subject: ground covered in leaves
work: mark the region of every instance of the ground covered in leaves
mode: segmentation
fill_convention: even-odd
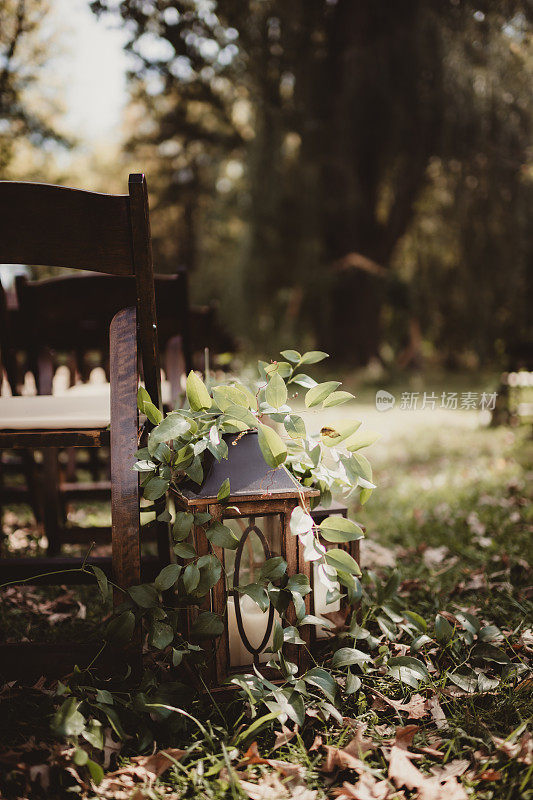
[[[283,719],[261,704],[251,706],[239,698],[225,704],[206,694],[187,706],[180,686],[158,687],[149,675],[135,696],[108,691],[80,675],[55,685],[41,680],[29,688],[7,683],[0,690],[0,796],[27,798],[74,796],[86,798],[251,798],[255,800],[343,798],[356,800],[532,798],[533,751],[531,658],[533,651],[531,569],[531,458],[533,447],[530,429],[483,428],[475,412],[412,413],[395,410],[384,414],[354,405],[353,412],[385,435],[369,452],[379,488],[358,518],[368,528],[362,559],[365,574],[362,607],[357,616],[335,615],[334,655],[323,653],[337,680],[333,687],[325,681],[305,684],[307,713],[296,707]],[[23,636],[38,619],[54,633],[66,625],[74,635],[90,635],[93,598],[65,589],[54,594],[19,588],[4,591],[0,622]],[[3,518],[10,547],[39,547],[27,518],[16,508]]]

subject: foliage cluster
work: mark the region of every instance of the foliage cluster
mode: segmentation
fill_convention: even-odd
[[[163,417],[142,386],[139,390],[139,407],[153,426],[145,446],[138,451],[135,467],[139,472],[144,498],[155,504],[147,508],[156,512],[158,520],[172,525],[173,550],[180,562],[167,565],[153,583],[129,588],[127,600],[119,606],[108,628],[108,639],[128,641],[141,618],[148,624],[150,645],[166,653],[174,667],[188,660],[199,663],[198,639],[220,636],[224,623],[215,613],[201,609],[204,598],[220,579],[225,568],[214,552],[198,555],[193,528],[203,528],[209,544],[235,551],[239,541],[230,528],[204,511],[193,513],[159,505],[170,489],[179,494],[183,482],[203,483],[205,458],[228,459],[227,434],[250,435],[256,431],[259,448],[268,467],[286,469],[302,499],[291,516],[291,535],[299,536],[306,561],[315,561],[329,603],[341,599],[341,590],[352,605],[361,597],[360,568],[351,555],[337,545],[362,538],[362,530],[354,521],[329,515],[319,526],[314,523],[301,487],[317,488],[322,502],[329,506],[332,491],[340,491],[364,504],[374,489],[370,464],[360,450],[376,439],[376,434],[359,432],[360,420],[323,427],[319,436],[308,436],[303,418],[289,406],[289,392],[304,388],[306,408],[331,408],[353,399],[353,394],[339,389],[340,381],[318,383],[301,369],[327,358],[325,352],[284,350],[281,362],[259,364],[260,379],[255,393],[238,381],[213,387],[211,393],[197,373],[188,374],[186,391],[188,407],[175,410]],[[297,668],[280,654],[284,643],[304,644],[295,627],[287,622],[288,607],[294,608],[298,625],[323,625],[321,618],[306,613],[304,598],[312,590],[306,574],[287,574],[287,563],[277,554],[264,563],[257,582],[233,588],[251,598],[264,611],[272,604],[285,624],[275,622],[272,649],[280,659],[271,663],[286,676],[294,674]],[[179,608],[192,607],[199,611],[192,630],[195,641],[185,641],[179,625]],[[232,498],[229,478],[219,488],[217,502],[228,503]],[[104,594],[109,590],[102,573],[98,578]],[[284,439],[274,428],[283,425]],[[326,549],[323,540],[337,546]],[[169,591],[175,595],[169,604]]]

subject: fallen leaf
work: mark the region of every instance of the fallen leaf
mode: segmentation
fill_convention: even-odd
[[[488,781],[497,781],[501,779],[502,775],[500,771],[497,771],[491,768],[489,768],[477,776],[479,780]]]
[[[364,773],[367,768],[363,761],[341,749],[331,746],[325,745],[324,748],[326,751],[326,759],[321,768],[321,772],[329,773],[339,769],[351,769],[360,774]]]
[[[438,699],[435,695],[429,698],[428,698],[426,707],[429,711],[434,722],[437,728],[442,729],[447,728],[447,722],[446,718]]]
[[[334,789],[333,792],[338,800],[386,800],[391,794],[391,787],[387,780],[382,780],[378,781],[370,772],[365,772],[361,776],[357,784],[343,783],[343,788]]]
[[[301,765],[288,762],[276,759],[269,759],[261,757],[258,751],[257,742],[253,742],[248,749],[239,765],[240,766],[248,764],[250,765],[265,764],[270,766],[287,777],[296,777],[301,778],[305,773],[305,768]]]
[[[425,779],[425,782],[419,787],[418,791],[417,800],[469,800],[469,797],[464,788],[454,776],[442,782],[437,778]]]
[[[295,737],[298,730],[298,726],[295,726],[294,730],[292,730],[283,724],[281,732],[276,732],[276,737],[274,745],[273,750],[277,749],[293,739]]]
[[[291,798],[291,800],[316,800],[317,794],[316,790],[309,790],[304,785],[289,786],[281,782],[276,772],[261,776],[257,783],[240,779],[239,784],[241,788],[251,800],[282,800],[285,798]]]
[[[367,727],[366,723],[359,723],[356,727],[355,735],[347,745],[341,750],[345,753],[359,758],[363,756],[366,752],[371,751],[376,749],[376,746],[372,740],[364,737],[364,733]]]
[[[492,738],[497,750],[503,753],[509,757],[529,766],[533,763],[533,735],[526,731],[519,740],[514,742],[493,736]]]
[[[384,707],[389,706],[395,709],[397,712],[402,711],[407,713],[409,719],[420,719],[428,715],[430,712],[427,706],[427,700],[417,693],[412,696],[408,703],[391,699],[376,690],[372,689],[372,694],[376,696]],[[375,707],[373,703],[373,708]]]

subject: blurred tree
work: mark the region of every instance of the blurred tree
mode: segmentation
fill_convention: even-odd
[[[51,120],[51,109],[42,86],[40,93],[36,92],[40,71],[49,56],[50,45],[45,30],[49,7],[46,0],[0,0],[0,176],[5,176],[7,167],[13,156],[15,148],[23,140],[37,146],[42,146],[44,142],[54,141],[66,144],[66,138],[56,131]]]
[[[505,338],[523,304],[525,263],[531,248],[524,203],[531,136],[531,14],[527,0],[447,0],[386,3],[366,0],[94,0],[95,13],[118,12],[131,32],[128,48],[137,60],[130,78],[141,112],[134,139],[157,164],[156,201],[170,222],[159,229],[160,248],[170,265],[177,258],[194,263],[199,254],[198,241],[213,237],[208,221],[225,219],[243,245],[238,269],[233,261],[227,291],[229,264],[222,247],[211,249],[201,268],[215,275],[240,313],[232,316],[263,350],[275,341],[297,341],[309,335],[336,356],[363,364],[379,352],[381,311],[390,298],[403,297],[404,328],[416,314],[424,334],[448,349],[472,347],[483,357],[493,355],[496,340]],[[436,226],[436,240],[417,248],[428,212]],[[500,314],[502,271],[510,275],[505,282],[508,311]],[[444,184],[452,199],[445,210],[438,198]],[[489,277],[490,287],[479,292],[481,276]],[[406,286],[390,280],[391,266]],[[402,263],[400,253],[410,253],[409,267]],[[469,303],[475,290],[474,315]]]

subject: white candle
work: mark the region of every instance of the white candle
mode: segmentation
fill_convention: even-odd
[[[267,627],[269,611],[262,612],[258,605],[248,595],[240,595],[240,607],[243,626],[249,642],[254,648],[259,646],[263,640]],[[243,666],[253,663],[253,654],[246,649],[238,629],[235,606],[235,601],[233,597],[228,597],[227,602],[230,666]],[[273,658],[274,654],[262,652],[259,656],[259,662],[264,663]],[[264,649],[271,647],[273,634],[272,632]],[[279,620],[278,612],[274,612],[274,619]]]
[[[338,611],[340,610],[340,599],[328,604],[326,600],[327,596],[328,588],[325,583],[320,580],[319,565],[316,561],[313,564],[313,590],[314,612],[315,615],[325,620],[329,625],[331,621],[324,617],[323,614]],[[317,626],[316,631],[317,638],[327,638],[327,629]],[[330,581],[338,591],[339,587],[338,582]]]

